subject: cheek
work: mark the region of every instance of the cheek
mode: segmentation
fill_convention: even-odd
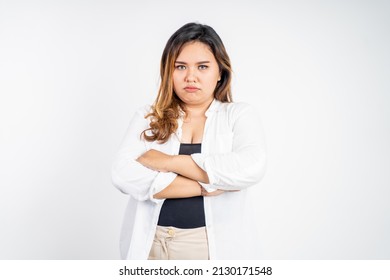
[[[207,85],[210,87],[216,87],[217,82],[218,80],[218,76],[214,75],[209,75],[211,76],[207,77]]]
[[[173,87],[176,88],[179,82],[178,78],[176,77],[178,76],[173,76],[172,79],[173,83]]]
[[[182,75],[178,74],[174,74],[172,77],[172,78],[174,85],[181,83],[183,79]]]
[[[212,71],[210,71],[207,75],[207,79],[211,82],[209,83],[213,83],[213,82],[218,80],[219,76],[219,72],[215,70]]]

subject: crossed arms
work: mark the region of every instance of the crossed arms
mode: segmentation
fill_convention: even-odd
[[[221,194],[225,191],[221,190],[217,190],[213,192],[206,192],[198,182],[209,183],[208,174],[203,170],[192,160],[191,156],[185,155],[169,155],[153,149],[141,155],[137,160],[140,163],[144,166],[153,170],[161,172],[172,172],[179,175],[165,188],[161,191],[153,195],[153,197],[158,199],[171,198],[183,198],[203,195],[204,196],[213,196]]]
[[[136,113],[131,122],[112,166],[112,183],[122,192],[131,195],[134,199],[142,201],[151,200],[157,203],[159,199],[189,197],[203,195],[217,195],[226,191],[239,190],[252,186],[262,179],[265,169],[265,147],[260,122],[256,121],[257,117],[257,112],[249,106],[235,106],[231,117],[232,121],[232,135],[213,135],[214,139],[222,144],[226,139],[217,137],[233,137],[231,150],[222,153],[181,155],[171,155],[152,149],[147,149],[147,145],[140,138],[140,132],[149,127],[149,123],[144,117],[145,113],[141,110]],[[201,187],[207,184],[218,191],[212,192],[202,191]]]

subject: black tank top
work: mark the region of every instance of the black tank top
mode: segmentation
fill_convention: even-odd
[[[196,197],[184,198],[170,199],[166,199],[163,204],[160,214],[159,218],[158,225],[163,226],[171,226],[184,229],[201,227],[205,226],[204,202],[202,196],[198,196]],[[201,144],[183,144],[183,142],[180,146],[179,154],[184,155],[190,155],[194,153],[201,153]]]

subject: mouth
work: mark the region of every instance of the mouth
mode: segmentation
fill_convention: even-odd
[[[188,86],[184,88],[185,91],[190,92],[197,92],[195,91],[199,90],[199,88],[190,86]]]

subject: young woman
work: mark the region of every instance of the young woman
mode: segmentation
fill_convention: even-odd
[[[161,61],[161,85],[154,104],[140,109],[134,115],[112,167],[112,181],[117,188],[130,196],[124,220],[121,241],[121,251],[123,259],[254,259],[258,257],[258,238],[255,228],[256,219],[248,199],[253,188],[261,179],[265,170],[265,148],[261,125],[255,108],[245,103],[233,103],[231,95],[231,70],[230,59],[218,34],[209,26],[196,23],[188,23],[175,32],[168,41],[164,50]]]

